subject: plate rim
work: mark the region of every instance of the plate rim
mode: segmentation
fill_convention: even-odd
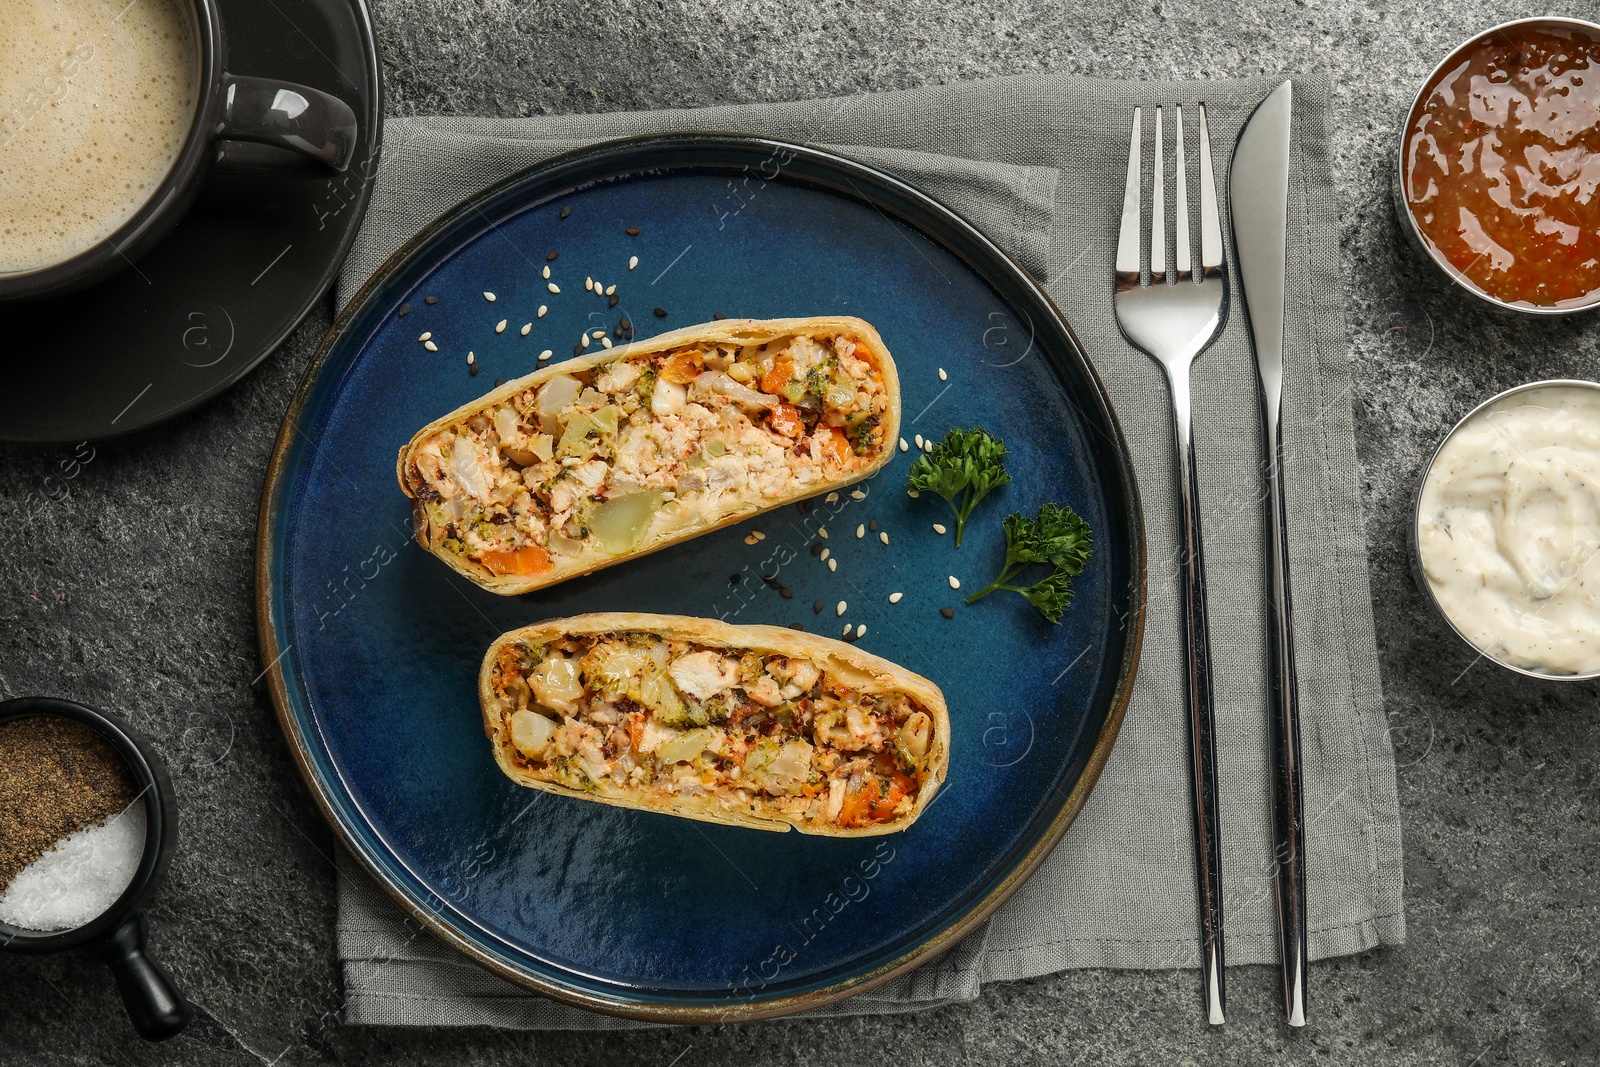
[[[891,174],[813,145],[725,131],[687,130],[610,139],[553,155],[470,194],[399,246],[352,296],[319,343],[289,401],[268,465],[261,496],[256,542],[256,614],[259,646],[274,712],[304,784],[343,848],[388,896],[432,934],[490,972],[551,999],[608,1015],[657,1023],[708,1024],[775,1018],[832,1004],[885,983],[943,954],[988,918],[1035,874],[1081,811],[1104,768],[1126,715],[1142,649],[1147,607],[1147,550],[1142,508],[1130,450],[1106,387],[1080,339],[1051,297],[1016,259],[953,209]],[[441,235],[488,202],[524,183],[573,177],[568,188],[579,189],[605,177],[581,177],[587,167],[606,173],[695,167],[694,163],[651,162],[640,156],[728,149],[791,152],[823,167],[859,177],[897,195],[958,233],[981,256],[988,256],[1049,315],[1071,345],[1093,390],[1094,407],[1108,434],[1123,487],[1121,513],[1131,541],[1126,641],[1110,706],[1081,774],[1043,833],[981,900],[945,928],[878,966],[810,990],[726,1005],[664,1003],[597,994],[512,967],[481,949],[406,894],[366,853],[366,847],[346,829],[314,768],[311,751],[292,713],[282,662],[290,648],[279,648],[274,612],[274,536],[287,486],[284,474],[305,409],[323,375],[330,353],[375,292]],[[936,242],[965,262],[970,257],[941,239]],[[858,198],[881,208],[876,200],[856,188]]]

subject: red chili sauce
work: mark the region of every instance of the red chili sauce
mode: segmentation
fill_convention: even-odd
[[[1457,55],[1426,89],[1410,118],[1404,157],[1405,194],[1419,228],[1429,244],[1483,291],[1504,301],[1544,306],[1572,305],[1600,295],[1600,37],[1563,29],[1514,28],[1479,41]]]

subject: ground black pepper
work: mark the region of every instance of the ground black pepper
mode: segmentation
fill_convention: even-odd
[[[58,716],[32,716],[0,724],[0,889],[8,885],[23,870],[72,833],[100,823],[126,808],[138,795],[133,775],[107,739],[88,725]]]

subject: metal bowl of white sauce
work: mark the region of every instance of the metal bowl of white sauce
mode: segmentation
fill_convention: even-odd
[[[1447,433],[1426,465],[1414,499],[1411,551],[1417,583],[1448,625],[1475,652],[1508,670],[1543,680],[1578,681],[1600,677],[1600,382],[1555,379],[1529,383],[1497,394],[1475,407]]]

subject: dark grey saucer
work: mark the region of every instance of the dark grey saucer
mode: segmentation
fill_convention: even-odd
[[[289,178],[213,173],[195,206],[176,231],[133,266],[99,285],[62,297],[0,309],[0,441],[65,443],[123,435],[165,421],[215,396],[251,371],[295,329],[332,284],[366,208],[381,139],[382,89],[375,41],[366,0],[219,0],[229,39],[229,66],[236,74],[282,77],[333,93],[351,105],[361,122],[360,143],[348,174],[333,177]]]

